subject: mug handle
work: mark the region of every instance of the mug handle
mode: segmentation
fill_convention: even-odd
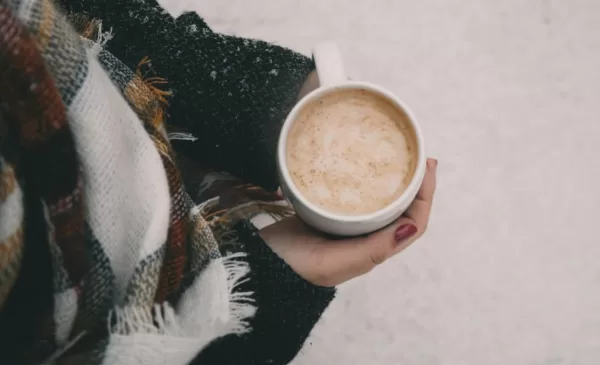
[[[339,47],[333,42],[330,41],[317,44],[313,49],[313,58],[315,63],[320,85],[322,87],[332,86],[341,84],[347,81],[347,76]]]

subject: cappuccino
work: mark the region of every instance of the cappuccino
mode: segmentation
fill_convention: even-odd
[[[348,216],[369,214],[384,208],[400,197],[413,178],[418,160],[416,134],[406,114],[384,97],[363,89],[336,90],[311,102],[302,109],[293,124],[287,139],[286,164],[294,184],[306,199],[328,212]]]

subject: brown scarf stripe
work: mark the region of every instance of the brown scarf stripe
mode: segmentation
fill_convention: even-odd
[[[0,161],[0,203],[4,202],[8,197],[8,196],[14,192],[17,183],[14,171],[12,167],[8,165],[8,163]]]
[[[51,31],[53,27],[55,19],[56,13],[52,5],[49,0],[42,0],[42,19],[39,25],[38,34],[39,34],[38,39],[39,48],[43,51],[47,47],[52,34]]]
[[[11,86],[0,88],[0,99],[12,106],[8,111],[8,121],[13,123],[20,132],[21,145],[24,149],[25,157],[30,164],[31,173],[37,189],[47,206],[63,205],[63,198],[71,201],[70,209],[66,209],[56,216],[51,214],[49,218],[55,229],[55,240],[68,264],[66,268],[74,283],[82,279],[86,269],[86,259],[83,242],[83,206],[80,192],[77,188],[79,181],[79,168],[72,134],[67,125],[66,111],[59,93],[39,51],[36,42],[6,7],[0,7],[0,34],[8,36],[0,37],[0,84]]]
[[[184,198],[184,190],[179,172],[175,165],[168,155],[161,153],[161,157],[163,165],[166,170],[171,200],[170,217],[171,223],[169,228],[165,255],[155,298],[155,302],[161,303],[178,292],[186,265],[186,247],[187,223],[186,216],[189,209]],[[154,137],[158,139],[164,138],[156,131]],[[146,122],[147,127],[154,128]]]
[[[12,262],[16,261],[17,256],[20,255],[20,251],[19,246],[22,241],[23,237],[23,227],[19,226],[15,232],[2,241],[0,241],[0,267],[4,267]]]
[[[16,231],[3,241],[0,242],[0,309],[1,309],[4,301],[16,280],[21,266],[21,261],[23,249],[23,227],[19,226]]]
[[[23,221],[17,221],[14,226],[10,227],[6,237],[0,238],[0,311],[15,283],[20,270],[24,242],[23,239]],[[6,215],[15,213],[7,209],[6,203],[9,198],[18,199],[17,193],[20,189],[13,167],[0,156],[0,221],[11,221],[5,218]],[[0,117],[0,124],[4,123],[4,119]],[[14,202],[13,203],[19,204],[22,202]]]

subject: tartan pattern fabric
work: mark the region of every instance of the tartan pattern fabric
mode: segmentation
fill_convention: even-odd
[[[0,156],[0,216],[3,220],[0,229],[0,311],[16,279],[19,272],[23,247],[23,208],[21,204],[22,198],[22,193],[13,168]]]
[[[164,127],[164,106],[168,93],[158,87],[167,81],[157,78],[145,79],[141,70],[148,61],[143,59],[138,70],[131,70],[100,46],[111,36],[99,27],[85,32],[98,37],[96,42],[78,36],[65,16],[48,0],[0,0],[0,109],[0,305],[0,311],[20,271],[25,211],[18,171],[26,171],[27,184],[41,201],[51,260],[54,298],[52,317],[42,322],[44,328],[36,329],[35,341],[46,344],[37,348],[23,363],[158,364],[186,364],[205,346],[219,336],[248,331],[245,320],[255,312],[248,293],[232,293],[235,286],[248,272],[247,265],[236,255],[222,258],[219,247],[236,240],[230,235],[234,222],[265,211],[278,215],[289,214],[289,209],[275,203],[280,198],[234,179],[222,179],[213,172],[191,167],[201,173],[194,198],[209,201],[197,207],[187,193]],[[18,135],[18,146],[6,142],[7,135]],[[4,156],[19,155],[18,166]]]
[[[12,87],[2,87],[1,98],[9,107],[4,119],[13,123],[11,127],[18,131],[24,157],[30,164],[34,185],[49,212],[48,222],[60,252],[64,259],[66,272],[72,282],[77,283],[81,280],[87,264],[83,250],[83,208],[81,192],[79,188],[80,176],[72,134],[67,124],[66,110],[51,75],[47,71],[44,60],[38,51],[36,39],[31,37],[16,19],[12,17],[8,8],[4,7],[0,10],[0,21],[2,33],[10,36],[1,38],[0,45],[4,50],[0,63],[0,83]]]
[[[145,128],[158,150],[166,173],[171,200],[170,215],[170,223],[166,245],[164,249],[159,279],[157,284],[155,301],[161,303],[174,295],[178,292],[186,263],[186,245],[187,219],[186,215],[189,210],[188,202],[179,171],[175,164],[173,151],[167,139],[163,127],[163,106],[165,93],[156,88],[152,88],[152,82],[162,82],[162,80],[143,81],[139,68],[136,74],[108,52],[101,49],[98,55],[98,59],[129,104],[144,123]],[[149,277],[148,269],[159,265],[150,262],[139,269],[139,277]],[[94,43],[87,43],[93,47]]]

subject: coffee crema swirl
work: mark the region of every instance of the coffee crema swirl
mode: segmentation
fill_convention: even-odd
[[[363,89],[351,89],[334,91],[311,102],[304,107],[293,124],[287,139],[286,164],[294,184],[306,199],[328,212],[343,215],[363,215],[375,212],[384,208],[400,197],[412,179],[415,172],[418,157],[416,134],[406,114],[384,97]]]

